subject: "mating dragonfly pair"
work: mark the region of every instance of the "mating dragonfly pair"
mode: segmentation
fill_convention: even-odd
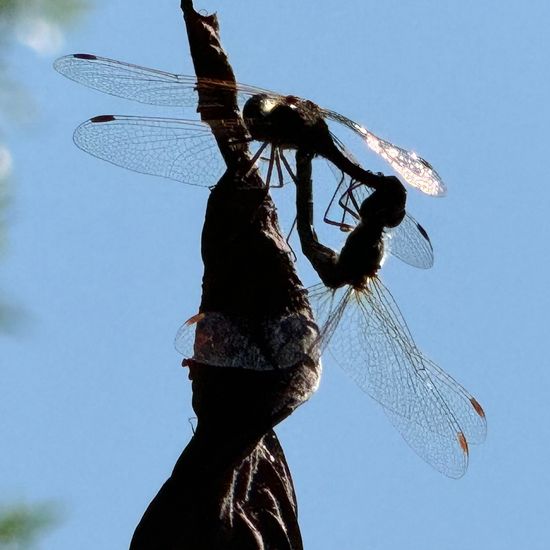
[[[428,268],[433,264],[433,252],[427,233],[404,209],[404,192],[390,197],[385,192],[388,178],[362,169],[343,145],[329,130],[327,121],[348,129],[383,159],[409,184],[432,196],[445,194],[445,187],[440,177],[430,164],[416,154],[391,144],[350,119],[295,96],[286,96],[251,86],[205,79],[173,74],[86,54],[76,54],[60,58],[55,63],[56,70],[73,80],[106,93],[152,105],[177,107],[198,105],[197,87],[236,91],[251,142],[257,142],[257,150],[250,162],[265,165],[265,185],[278,186],[284,183],[286,173],[300,186],[299,167],[285,156],[290,151],[307,152],[306,166],[313,156],[323,156],[340,171],[342,176],[325,214],[325,221],[351,233],[340,255],[339,273],[346,257],[348,267],[361,264],[359,277],[342,276],[310,290],[320,329],[314,344],[320,352],[328,345],[336,359],[362,389],[378,401],[403,437],[420,456],[442,473],[455,478],[464,475],[468,464],[469,444],[482,442],[486,434],[485,415],[480,405],[465,389],[425,356],[417,347],[395,302],[378,277],[378,272],[387,251],[415,267]],[[215,122],[166,118],[103,115],[89,120],[75,129],[74,140],[78,147],[95,156],[134,171],[166,177],[192,185],[212,186],[226,170],[210,128]],[[388,220],[397,195],[402,197],[398,218]],[[361,245],[369,242],[372,258],[361,258]],[[313,223],[304,212],[297,212],[303,228]],[[225,128],[231,121],[218,121]]]

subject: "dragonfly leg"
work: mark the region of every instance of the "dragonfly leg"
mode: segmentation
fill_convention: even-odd
[[[274,154],[275,165],[277,172],[277,185],[271,185],[274,187],[280,188],[284,186],[284,179],[281,164],[280,152],[279,147],[272,145],[273,154]]]
[[[271,146],[271,150],[268,162],[268,169],[265,182],[265,186],[268,190],[270,187],[271,178],[275,161],[276,151],[273,147],[274,146]]]
[[[244,175],[244,179],[246,179],[254,169],[257,162],[260,159],[263,152],[265,150],[269,143],[265,142],[260,145],[260,146],[250,161],[247,172]]]
[[[349,202],[355,203],[355,199],[351,193],[350,195],[350,189],[352,188],[354,181],[352,180],[344,192],[338,200],[337,203],[342,209],[341,217],[338,221],[333,219],[328,215],[335,201],[337,196],[345,182],[345,176],[343,172],[341,172],[341,178],[324,213],[323,221],[327,224],[337,226],[343,232],[349,232],[355,227],[345,222],[347,214],[358,220],[359,218],[352,208],[349,207]]]
[[[290,243],[290,239],[295,227],[296,227],[297,219],[296,216],[287,235],[286,239],[286,243],[290,250],[294,262],[298,261],[297,260],[297,256],[292,247]]]
[[[296,176],[294,173],[290,164],[281,150],[280,153],[280,157],[285,168],[293,181],[296,183]]]

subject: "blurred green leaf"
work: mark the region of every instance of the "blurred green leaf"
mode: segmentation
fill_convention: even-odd
[[[0,0],[0,12],[6,13],[10,13],[14,12],[17,4],[18,4],[18,0]]]
[[[11,20],[30,18],[44,18],[50,21],[63,25],[70,23],[80,16],[83,12],[90,8],[90,4],[85,0],[0,0],[0,19]]]
[[[15,334],[25,322],[25,316],[20,309],[0,300],[0,331],[7,334],[11,333]]]
[[[59,520],[59,514],[55,506],[49,503],[30,506],[25,504],[10,505],[0,508],[0,550],[22,550],[31,547],[36,540],[40,536],[47,530],[53,527]]]
[[[63,25],[70,23],[79,17],[90,8],[90,4],[83,0],[42,0],[41,4],[43,5],[43,16]]]
[[[36,109],[31,97],[9,74],[3,53],[17,40],[43,55],[51,54],[62,44],[62,35],[60,27],[69,25],[92,6],[89,0],[0,0],[0,130],[9,123],[24,123],[33,117]],[[4,248],[6,236],[6,224],[5,215],[8,202],[8,180],[11,169],[11,158],[8,148],[0,142],[0,254]],[[0,331],[12,330],[21,318],[19,310],[11,306],[0,298]]]
[[[6,209],[8,202],[6,186],[7,188],[7,178],[2,178],[0,175],[0,256],[3,251],[5,246],[4,235],[5,227],[6,223],[5,216]]]

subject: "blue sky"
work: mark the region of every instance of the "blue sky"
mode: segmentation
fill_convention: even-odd
[[[420,460],[406,445],[379,408],[327,356],[320,391],[277,429],[295,480],[305,547],[318,550],[463,549],[547,549],[550,542],[548,482],[548,352],[549,264],[546,257],[550,195],[546,166],[550,87],[548,68],[550,4],[541,0],[465,2],[410,1],[276,2],[205,0],[196,7],[219,13],[223,41],[240,81],[309,98],[362,123],[380,135],[419,152],[437,167],[449,187],[448,197],[437,200],[409,191],[409,211],[427,228],[434,245],[437,263],[428,272],[390,260],[381,275],[397,300],[420,348],[476,396],[488,413],[488,441],[472,450],[468,474],[458,481],[447,479]],[[1,289],[25,311],[25,320],[14,334],[0,335],[2,390],[0,402],[0,491],[3,500],[56,501],[64,509],[64,521],[41,544],[45,550],[126,548],[136,524],[191,435],[190,385],[171,342],[178,326],[198,309],[202,269],[199,253],[199,238],[207,191],[120,169],[86,155],[72,145],[71,132],[82,121],[97,114],[160,114],[156,110],[88,90],[61,77],[50,68],[54,55],[39,58],[20,46],[10,54],[12,72],[36,98],[39,116],[31,125],[5,133],[14,164],[14,195],[9,217],[9,247],[0,269]],[[88,52],[174,72],[193,72],[178,0],[139,4],[121,1],[99,4],[66,38],[62,53]],[[315,282],[310,273],[304,273],[306,285]]]

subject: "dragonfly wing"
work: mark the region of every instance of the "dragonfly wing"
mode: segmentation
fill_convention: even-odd
[[[416,153],[397,146],[377,136],[362,126],[342,115],[333,111],[322,109],[327,118],[342,124],[357,134],[368,147],[382,158],[410,185],[429,195],[436,196],[442,196],[446,194],[446,187],[437,171],[424,159]]]
[[[68,78],[86,86],[115,96],[153,105],[176,106],[197,105],[196,81],[194,77],[173,74],[96,56],[91,54],[74,54],[61,57],[55,61],[54,68],[60,73]]]
[[[428,195],[437,196],[442,196],[446,194],[446,186],[437,172],[427,161],[415,153],[404,149],[378,137],[364,128],[359,127],[356,131],[363,136],[368,147],[383,158],[398,174],[402,176],[407,183]]]
[[[441,396],[455,413],[468,443],[475,444],[480,444],[485,440],[487,433],[487,426],[485,412],[477,400],[471,395],[457,382],[437,365],[427,358],[423,357],[423,364],[428,372],[432,382]]]
[[[338,301],[329,304],[325,297],[321,310],[329,310],[328,316],[325,312],[321,337],[330,341],[329,348],[336,360],[361,388],[382,404],[389,418],[410,446],[425,460],[444,474],[456,478],[464,475],[468,462],[468,435],[472,434],[472,418],[479,414],[463,389],[457,384],[449,384],[449,377],[425,358],[416,347],[396,304],[387,290],[377,278],[371,278],[366,292],[348,288]]]
[[[75,131],[74,140],[77,146],[92,155],[116,165],[141,173],[156,175],[199,186],[210,186],[216,183],[225,170],[225,165],[217,147],[209,126],[198,121],[190,121],[184,120],[106,115],[93,118],[80,125]]]
[[[410,215],[407,213],[401,223],[396,227],[385,232],[385,241],[388,246],[390,253],[411,266],[423,269],[427,269],[432,267],[434,262],[434,257],[432,245],[428,235],[424,228]]]
[[[204,318],[204,314],[200,313],[197,313],[183,323],[178,330],[174,339],[174,347],[185,359],[189,359],[193,357],[194,349],[194,344],[196,328],[197,323]]]
[[[91,88],[115,96],[147,104],[178,107],[185,106],[196,106],[198,102],[197,87],[197,78],[193,76],[175,74],[88,54],[72,54],[57,59],[54,64],[54,68],[61,74],[72,80]],[[208,79],[200,79],[201,86],[229,90],[236,90],[241,105],[251,96],[260,93],[266,93],[275,96],[276,94],[255,87]]]
[[[289,314],[273,319],[267,319],[259,322],[225,315],[217,312],[197,313],[184,323],[177,332],[174,343],[176,350],[186,357],[208,365],[260,370],[273,370],[292,367],[305,361],[318,361],[318,355],[310,353],[318,336],[317,327],[307,318],[299,314]],[[257,342],[258,336],[263,343],[259,346]]]

